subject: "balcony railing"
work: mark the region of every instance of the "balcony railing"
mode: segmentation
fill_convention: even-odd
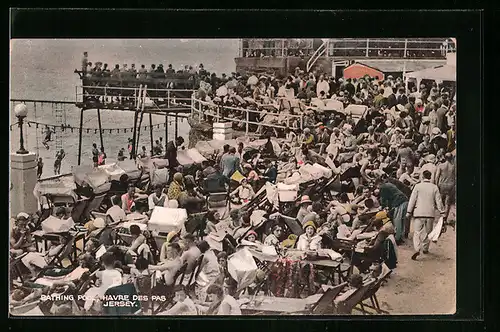
[[[412,39],[329,39],[328,44],[328,50],[325,56],[334,57],[363,57],[386,58],[445,58],[447,53],[454,50],[455,45],[442,39],[410,38]],[[284,40],[276,40],[263,40],[262,47],[249,47],[248,42],[241,42],[240,47],[240,57],[271,57],[300,56],[309,57],[313,55],[315,51],[312,40],[308,40],[305,47],[300,47]]]

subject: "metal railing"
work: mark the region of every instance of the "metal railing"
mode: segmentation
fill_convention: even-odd
[[[306,71],[309,73],[312,67],[316,62],[328,49],[328,45],[329,43],[327,39],[325,42],[324,40],[320,47],[318,47],[318,48],[307,62],[306,67]]]
[[[136,107],[139,102],[141,86],[132,88],[120,87],[94,86],[76,86],[75,91],[77,103],[84,103],[87,101],[97,101],[104,105],[122,103],[127,103]],[[168,107],[175,106],[179,106],[188,108],[192,98],[190,96],[194,90],[190,89],[149,89],[148,87],[146,97],[156,105],[165,105]]]
[[[453,45],[444,39],[353,39],[330,39],[329,42],[328,56],[333,57],[371,57],[394,58],[445,58],[447,53],[453,49]]]
[[[303,129],[304,122],[303,115],[292,114],[280,112],[280,113],[269,112],[264,110],[254,110],[236,107],[221,105],[196,99],[195,94],[193,94],[191,102],[191,118],[196,121],[201,122],[205,121],[210,118],[213,118],[214,122],[219,122],[223,120],[234,122],[244,126],[247,136],[250,131],[250,125],[253,125],[276,129],[297,128]],[[272,115],[276,117],[278,123],[271,123],[252,121],[250,115],[250,114],[258,114],[258,118],[268,115]],[[239,112],[242,118],[227,115],[234,112]],[[256,104],[260,108],[272,105],[270,104]],[[282,97],[281,102],[287,101]]]
[[[242,57],[257,57],[266,56],[275,57],[298,56],[302,55],[306,56],[310,56],[314,51],[312,39],[305,39],[301,42],[293,39],[240,39],[239,56]]]

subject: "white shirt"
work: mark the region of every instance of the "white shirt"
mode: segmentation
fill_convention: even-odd
[[[241,312],[240,305],[236,299],[229,295],[226,295],[222,301],[217,314],[220,315],[239,315],[243,314]],[[222,309],[225,305],[229,306],[230,310],[229,312],[223,312]]]
[[[149,210],[153,210],[155,206],[154,199],[156,197],[156,193],[152,193],[148,198],[148,202]],[[156,199],[161,200],[164,196],[164,202],[163,207],[168,207],[168,199],[166,194],[162,193],[160,197]]]
[[[330,87],[328,83],[324,80],[318,82],[316,87],[317,93],[317,95],[319,98],[321,91],[324,91],[326,96],[327,95],[328,95]]]

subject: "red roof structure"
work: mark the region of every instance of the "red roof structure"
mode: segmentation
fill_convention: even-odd
[[[383,72],[373,67],[368,66],[364,64],[358,62],[349,66],[344,69],[344,78],[350,78],[352,79],[357,78],[355,79],[361,78],[367,75],[374,78],[378,77],[379,80],[383,80],[385,76]]]

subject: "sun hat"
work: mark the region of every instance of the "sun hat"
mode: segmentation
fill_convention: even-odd
[[[172,231],[168,233],[166,238],[166,242],[170,243],[171,240],[177,235],[178,235],[178,232],[176,231]]]
[[[386,119],[385,124],[387,127],[391,127],[392,125],[392,121],[391,120],[387,120]]]
[[[405,107],[401,104],[397,104],[396,106],[397,110],[402,111],[406,110],[405,109]]]
[[[432,134],[434,135],[438,135],[442,133],[441,132],[439,128],[438,127],[434,127],[432,130]]]
[[[430,154],[428,155],[423,159],[427,162],[430,163],[435,163],[436,159],[436,156],[434,154]]]
[[[387,212],[385,211],[379,211],[375,216],[375,220],[381,220],[384,224],[390,220],[388,217]]]
[[[16,218],[19,219],[23,218],[25,219],[29,219],[29,215],[28,214],[24,212],[19,212],[21,213],[18,213]]]
[[[310,226],[314,228],[314,230],[316,230],[316,226],[314,222],[314,221],[311,220],[311,221],[306,222],[303,226],[304,231],[307,227],[309,227]]]
[[[313,202],[311,201],[309,196],[307,195],[303,195],[301,198],[300,203],[298,204],[311,203]]]
[[[254,235],[257,239],[258,235],[255,231],[251,230],[246,234],[245,239],[247,239],[250,235]]]
[[[304,128],[303,132],[306,134],[310,133],[310,129],[308,128]]]

